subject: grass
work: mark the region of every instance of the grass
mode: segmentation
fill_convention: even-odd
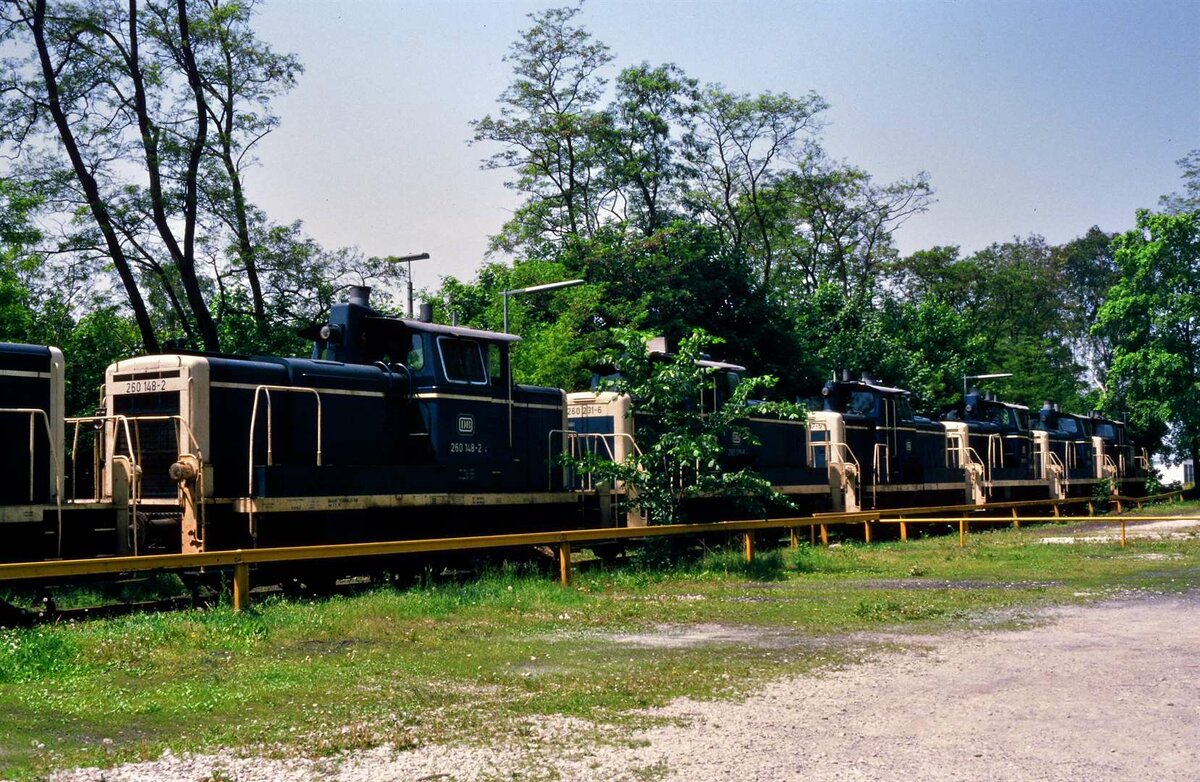
[[[750,566],[734,551],[712,551],[651,569],[632,564],[615,570],[577,572],[573,588],[563,589],[545,574],[503,568],[472,582],[380,589],[322,600],[258,602],[254,611],[236,615],[227,608],[141,615],[0,633],[0,778],[27,779],[78,764],[104,765],[158,756],[166,747],[178,752],[232,746],[263,752],[329,753],[388,742],[404,747],[451,739],[484,742],[522,729],[529,717],[556,713],[603,722],[637,723],[630,711],[685,695],[701,698],[736,695],[769,679],[853,660],[872,631],[936,630],[987,617],[996,622],[1028,616],[1040,606],[1143,590],[1162,592],[1195,588],[1200,581],[1200,540],[1138,541],[1127,550],[1106,542],[1064,547],[1035,544],[1028,529],[972,533],[968,547],[959,550],[956,536],[890,543],[763,552]],[[677,628],[700,626],[722,629],[711,643],[651,643]]]

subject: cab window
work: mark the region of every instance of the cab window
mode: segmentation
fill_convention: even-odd
[[[470,340],[446,337],[438,337],[438,345],[446,378],[449,382],[479,384],[487,384],[488,380],[485,363],[478,343]]]
[[[873,416],[875,413],[875,395],[866,391],[852,391],[848,397],[845,410],[846,414],[862,416]]]
[[[422,336],[414,333],[411,337],[410,347],[406,357],[406,365],[415,373],[420,373],[426,365],[424,343]]]
[[[489,343],[487,347],[488,369],[488,373],[494,385],[501,385],[503,367],[502,352],[500,346],[494,343]]]

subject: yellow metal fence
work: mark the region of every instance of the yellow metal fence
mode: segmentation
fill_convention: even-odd
[[[153,555],[0,564],[0,581],[28,581],[159,570],[196,570],[204,568],[233,568],[233,608],[238,611],[250,605],[250,566],[258,564],[537,546],[556,547],[560,581],[564,586],[570,583],[572,545],[679,535],[741,534],[747,562],[754,558],[756,532],[789,530],[792,547],[798,545],[800,530],[807,528],[814,545],[818,537],[827,546],[831,526],[863,525],[865,542],[871,542],[875,524],[898,524],[901,539],[907,540],[909,524],[959,524],[960,546],[965,545],[970,524],[1012,523],[1017,528],[1022,522],[1084,520],[1121,524],[1121,541],[1124,546],[1126,517],[1093,517],[1094,507],[1090,499],[1081,499],[1045,500],[887,510],[759,520],[745,520],[623,528],[609,528],[363,543],[247,549],[200,553]],[[1178,492],[1141,498],[1124,498],[1128,505],[1179,498]],[[1018,516],[1018,508],[1053,507],[1053,516]],[[1089,517],[1063,517],[1063,506],[1087,505]],[[1010,509],[1012,516],[984,516],[981,512]],[[1182,517],[1140,516],[1134,520],[1177,519]]]

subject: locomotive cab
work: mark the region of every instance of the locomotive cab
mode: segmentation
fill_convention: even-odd
[[[910,500],[905,495],[923,491],[944,491],[960,498],[963,492],[970,494],[963,465],[955,456],[945,426],[913,413],[907,390],[878,385],[865,376],[859,381],[829,381],[822,390],[824,412],[840,414],[845,432],[845,443],[862,471],[864,488],[873,494],[894,493],[902,496],[901,503]],[[875,496],[876,504],[883,502]]]
[[[1094,411],[1089,417],[1094,447],[1097,478],[1113,480],[1114,492],[1119,491],[1122,482],[1132,482],[1143,485],[1147,475],[1146,467],[1147,461],[1144,452],[1138,455],[1128,436],[1127,429],[1124,422],[1104,418]]]
[[[943,422],[964,422],[967,427],[970,448],[985,468],[989,481],[996,485],[1010,484],[1009,488],[1015,488],[1014,482],[1028,482],[1032,462],[1033,444],[1030,432],[1030,413],[1027,407],[1002,401],[986,396],[973,389],[960,404],[945,409],[940,417]]]
[[[1045,459],[1050,467],[1060,469],[1067,481],[1093,481],[1097,477],[1096,458],[1089,419],[1060,411],[1056,406],[1046,402],[1032,423],[1033,431],[1046,433],[1040,438],[1035,433],[1035,440],[1044,438]]]

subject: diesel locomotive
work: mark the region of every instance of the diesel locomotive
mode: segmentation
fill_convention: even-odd
[[[513,383],[509,353],[517,336],[382,315],[370,307],[368,288],[354,288],[348,301],[334,306],[327,322],[305,332],[314,341],[311,358],[248,357],[180,352],[123,359],[108,367],[96,416],[64,418],[64,356],[55,348],[0,344],[0,429],[5,447],[0,458],[0,558],[7,561],[418,538],[646,523],[630,510],[624,486],[600,483],[563,466],[586,449],[620,461],[639,447],[637,400],[604,389],[573,393]],[[906,391],[864,379],[826,383],[819,405],[800,421],[751,413],[746,423],[753,440],[730,436],[724,444],[729,467],[751,466],[804,512],[1087,495],[1100,480],[1127,494],[1147,475],[1144,453],[1136,456],[1121,422],[1045,409],[1035,416],[1028,409],[972,394],[937,421],[914,414]],[[701,403],[720,406],[744,368],[706,361],[713,384]]]

